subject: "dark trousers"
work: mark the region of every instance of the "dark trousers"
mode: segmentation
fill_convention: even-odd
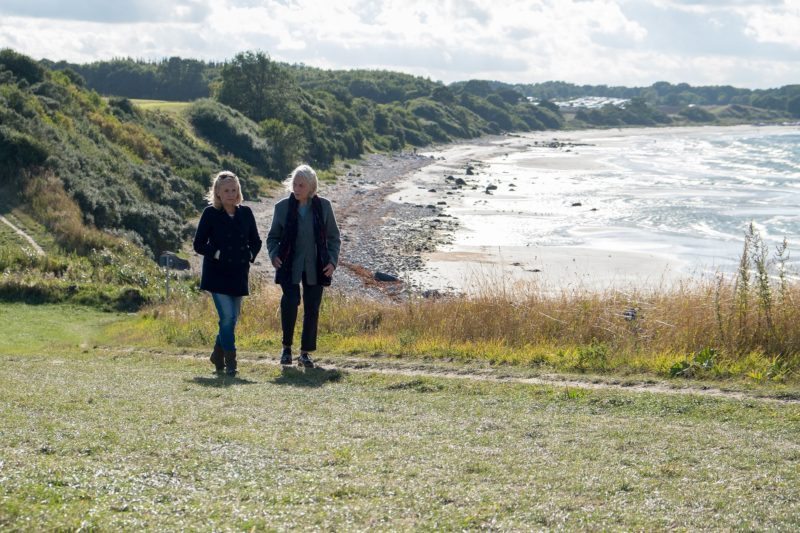
[[[308,285],[303,274],[302,284],[303,288],[302,297],[304,308],[303,326],[301,337],[301,352],[309,352],[316,350],[319,312],[324,285]],[[291,346],[293,342],[294,331],[301,297],[300,284],[281,284],[283,294],[281,300],[281,320],[284,346]]]

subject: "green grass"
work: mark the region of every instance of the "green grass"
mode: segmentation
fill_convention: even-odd
[[[24,239],[20,235],[4,222],[0,221],[0,248],[22,249],[24,247],[30,247],[29,243]]]
[[[81,351],[86,349],[103,338],[102,331],[112,323],[125,319],[126,315],[98,311],[91,308],[67,305],[47,305],[35,306],[18,303],[1,303],[0,308],[0,322],[6,325],[0,338],[0,352],[3,356],[14,355],[26,355],[46,353],[51,350]]]
[[[800,407],[798,403],[666,395],[344,371],[282,369],[258,359],[265,354],[247,353],[237,379],[213,377],[204,352],[177,353],[174,349],[134,351],[122,346],[102,346],[111,339],[103,326],[125,318],[76,308],[3,306],[7,325],[13,318],[15,338],[0,345],[0,362],[8,370],[0,374],[0,530],[100,529],[273,530],[300,529],[354,530],[467,529],[632,529],[793,530],[800,521]],[[9,352],[22,340],[26,350]]]
[[[191,102],[175,101],[152,100],[144,99],[131,99],[131,102],[140,107],[147,110],[156,110],[173,113],[181,113],[191,105]]]
[[[36,221],[20,207],[10,208],[6,206],[0,205],[0,212],[7,220],[30,236],[34,241],[46,251],[53,251],[56,247],[53,236],[47,230],[44,226]],[[8,245],[14,247],[26,247],[30,248],[28,241],[24,239],[6,223],[0,221],[0,246]],[[5,193],[1,189],[0,194]]]

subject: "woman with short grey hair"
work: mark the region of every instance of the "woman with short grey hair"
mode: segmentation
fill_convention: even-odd
[[[282,349],[280,363],[286,365],[292,364],[292,346],[302,286],[302,299],[304,307],[303,327],[301,337],[299,364],[310,368],[315,365],[309,354],[316,350],[319,311],[324,287],[330,285],[338,260],[341,243],[339,231],[330,201],[317,195],[318,179],[315,171],[309,165],[299,165],[285,182],[290,196],[279,201],[275,206],[271,226],[266,240],[269,257],[276,270],[275,282],[281,285],[283,294],[281,299]]]

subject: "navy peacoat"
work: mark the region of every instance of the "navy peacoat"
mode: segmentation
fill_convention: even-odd
[[[200,289],[236,297],[249,294],[248,279],[249,267],[262,247],[262,242],[258,232],[254,216],[250,208],[238,205],[233,218],[223,209],[217,209],[212,206],[207,207],[203,212],[198,225],[193,244],[194,251],[204,256],[203,261]]]

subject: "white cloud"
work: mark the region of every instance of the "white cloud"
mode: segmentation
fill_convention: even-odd
[[[245,50],[263,50],[279,61],[299,62],[325,68],[378,68],[408,72],[448,82],[476,78],[521,82],[554,80],[609,85],[646,85],[661,80],[699,84],[708,83],[758,87],[797,83],[800,64],[796,48],[800,47],[800,7],[795,0],[770,2],[675,0],[445,0],[437,2],[426,0],[123,0],[114,3],[102,0],[3,0],[0,4],[0,47],[9,46],[34,57],[81,62],[122,56],[157,59],[175,56],[224,61]]]
[[[800,49],[800,2],[787,2],[783,5],[771,8],[758,9],[751,7],[744,9],[748,21],[746,33],[757,41],[764,43],[774,43],[786,45],[796,49]]]
[[[112,23],[125,23],[166,20],[177,21],[199,21],[204,19],[208,12],[206,0],[112,0],[4,0],[0,6],[0,13],[13,16],[52,19],[88,21]]]

